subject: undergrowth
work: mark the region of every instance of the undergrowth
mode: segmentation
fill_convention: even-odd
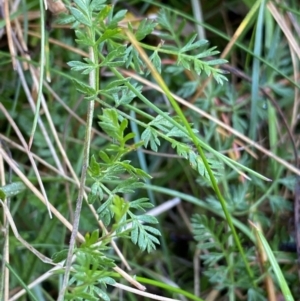
[[[300,174],[297,164],[297,134],[298,86],[297,36],[282,34],[287,25],[282,18],[286,13],[296,32],[299,16],[292,2],[290,7],[259,1],[252,5],[245,1],[238,15],[234,1],[224,1],[224,7],[213,8],[208,3],[202,8],[208,12],[207,20],[199,22],[201,8],[193,6],[194,18],[190,10],[170,1],[169,6],[149,1],[112,4],[105,0],[76,0],[72,3],[49,2],[49,9],[59,15],[46,15],[40,8],[40,19],[30,18],[28,14],[44,2],[29,1],[20,6],[9,6],[11,20],[0,24],[7,32],[1,39],[10,41],[0,48],[2,76],[1,82],[1,187],[0,194],[3,216],[1,224],[2,261],[0,300],[107,300],[148,298],[194,300],[274,300],[275,296],[291,300],[299,295],[296,254],[287,252],[296,240],[288,221],[293,209],[293,194],[296,174]],[[230,12],[240,17],[240,28],[229,21]],[[145,17],[150,9],[155,9],[155,19]],[[219,22],[221,16],[224,20],[230,39]],[[216,36],[205,38],[203,28]],[[293,46],[287,50],[286,40]]]

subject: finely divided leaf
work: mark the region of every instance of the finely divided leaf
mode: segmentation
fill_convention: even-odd
[[[156,249],[155,244],[159,244],[159,240],[154,236],[149,233],[153,233],[156,235],[160,235],[160,232],[154,228],[149,226],[144,226],[137,221],[138,220],[134,220],[132,223],[131,239],[134,244],[138,244],[139,248],[143,251],[147,249],[148,252],[152,252],[151,251]]]
[[[80,61],[71,61],[67,63],[71,68],[71,70],[78,71],[83,71],[80,73],[84,74],[88,74],[97,68],[97,65],[92,63],[90,60],[88,63],[84,63]]]
[[[203,39],[201,40],[199,40],[194,43],[195,39],[196,39],[198,34],[194,34],[190,39],[185,46],[180,49],[181,54],[182,53],[193,50],[194,49],[198,48],[208,43],[208,41]]]
[[[105,7],[109,7],[111,10],[111,6],[105,6],[106,0],[93,0],[90,5],[90,9],[93,11],[103,11]]]
[[[139,41],[143,39],[149,34],[153,31],[156,25],[151,19],[150,21],[145,19],[140,22],[140,23],[138,28],[134,35],[135,35],[135,38]]]
[[[74,83],[77,90],[84,94],[95,97],[97,93],[96,90],[91,87],[92,86],[86,85],[86,84],[75,79],[73,79],[73,83]]]
[[[142,188],[145,185],[141,182],[137,182],[137,180],[135,179],[130,179],[132,178],[125,180],[119,183],[112,191],[114,193],[134,193],[136,189]]]
[[[112,29],[107,29],[102,33],[101,37],[97,40],[96,44],[98,44],[102,43],[102,42],[112,38],[121,32],[121,29],[119,28],[114,28]]]
[[[77,21],[81,23],[90,27],[92,26],[92,21],[84,14],[79,10],[73,7],[69,7],[70,11]]]
[[[158,72],[159,73],[161,73],[161,60],[160,56],[159,56],[157,51],[154,51],[152,55],[149,58],[150,60],[153,64],[155,68]],[[147,76],[150,72],[150,71],[149,69],[146,73]]]
[[[89,4],[88,6],[89,1],[83,0],[74,0],[74,2],[81,10],[82,11],[87,12],[89,9]]]
[[[149,202],[148,198],[140,198],[140,199],[133,201],[130,202],[130,208],[132,208],[146,212],[145,208],[146,209],[150,209],[154,207],[154,205],[153,204]]]
[[[135,217],[140,221],[145,223],[156,224],[158,223],[157,219],[153,216],[149,215],[140,215]],[[158,229],[157,231],[159,232]]]
[[[160,145],[160,143],[156,130],[149,126],[148,126],[142,134],[141,137],[142,140],[144,140],[144,146],[147,147],[149,142],[150,142],[150,146],[152,150],[156,152],[158,151],[158,147],[156,147]]]
[[[117,26],[119,21],[123,20],[127,12],[127,10],[121,10],[119,11],[115,14],[111,20],[109,20],[108,26],[109,28],[113,28]]]

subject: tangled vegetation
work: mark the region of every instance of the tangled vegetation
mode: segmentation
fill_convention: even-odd
[[[166,300],[296,300],[300,295],[296,249],[300,252],[300,236],[297,232],[300,210],[300,189],[296,180],[300,173],[298,162],[299,128],[299,14],[296,2],[246,1],[211,1],[200,5],[200,1],[133,1],[77,0],[72,2],[23,0],[2,4],[4,17],[1,23],[1,58],[0,149],[1,257],[0,300],[138,300],[142,298]]]

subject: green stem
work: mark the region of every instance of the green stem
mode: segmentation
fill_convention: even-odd
[[[221,193],[217,184],[217,182],[209,165],[205,155],[201,147],[195,134],[192,130],[187,120],[179,106],[175,100],[172,96],[169,90],[163,81],[159,83],[166,94],[175,111],[181,119],[186,128],[188,132],[190,137],[195,145],[202,160],[207,171],[213,188],[219,200],[221,205],[227,221],[232,232],[235,242],[244,262],[247,272],[252,282],[254,287],[256,286],[254,279],[254,275],[251,269],[240,241],[232,221],[231,216],[226,206],[226,202]]]
[[[152,75],[161,88],[168,98],[178,116],[179,116],[188,133],[189,137],[193,142],[196,147],[205,167],[210,179],[212,187],[214,190],[219,200],[224,213],[226,219],[232,232],[235,242],[244,262],[247,272],[253,284],[253,287],[257,287],[254,281],[254,275],[247,260],[246,256],[236,231],[232,221],[231,216],[227,208],[225,199],[223,197],[218,187],[217,182],[209,165],[198,139],[192,129],[181,109],[173,97],[170,91],[161,76],[157,71],[150,61],[148,57],[142,48],[138,45],[136,40],[134,36],[129,31],[126,33],[130,41],[138,51],[147,66],[150,70]]]

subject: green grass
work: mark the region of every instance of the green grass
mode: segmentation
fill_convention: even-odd
[[[84,34],[76,33],[69,22],[57,23],[62,17],[47,12],[40,15],[42,1],[21,1],[15,10],[9,7],[12,30],[1,36],[0,53],[1,91],[0,118],[0,169],[2,210],[0,243],[1,249],[0,300],[58,300],[81,300],[118,299],[139,300],[138,292],[133,290],[139,283],[147,288],[143,298],[151,299],[154,295],[179,300],[269,300],[281,294],[288,300],[296,300],[300,294],[295,253],[278,249],[281,244],[295,242],[292,226],[295,177],[300,174],[294,152],[299,139],[297,116],[299,109],[297,76],[299,61],[297,47],[287,47],[299,40],[296,30],[299,19],[296,0],[283,8],[270,2],[208,1],[198,8],[192,0],[183,5],[180,1],[134,1],[118,2],[112,14],[111,7],[101,7],[96,18],[86,8],[88,3],[78,0],[71,10],[84,26],[76,27]],[[69,249],[70,278],[60,265],[67,257]],[[15,59],[17,69],[13,71],[10,38],[17,51]],[[156,14],[158,24],[142,22],[150,13]],[[162,206],[179,197],[180,204],[166,210]],[[208,42],[199,39],[194,33],[198,30]],[[150,210],[155,210],[155,217],[144,216]],[[121,19],[122,9],[127,9],[130,13]],[[111,21],[115,14],[120,17],[119,23]],[[72,235],[75,249],[69,248]],[[222,69],[237,71],[222,74]],[[292,36],[285,36],[288,27]],[[203,25],[204,33],[196,28]],[[231,69],[226,69],[225,58]],[[6,26],[0,22],[0,29]]]

